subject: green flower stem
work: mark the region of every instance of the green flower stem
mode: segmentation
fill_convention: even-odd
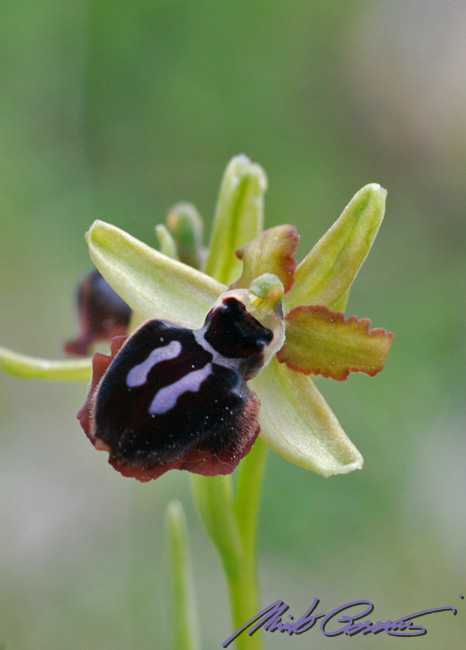
[[[249,620],[260,611],[259,596],[259,592],[257,582],[257,575],[256,558],[241,556],[233,562],[229,561],[228,567],[223,563],[229,589],[230,603],[233,626],[231,633],[243,626]],[[238,637],[235,642],[235,646],[236,650],[263,650],[263,640],[261,631],[257,631],[253,636],[249,636],[246,631]],[[227,633],[225,637],[230,636]]]
[[[232,484],[230,476],[203,477],[198,475],[191,475],[191,483],[194,496],[199,513],[208,533],[222,558],[228,558],[240,554],[240,539],[233,511]]]
[[[257,533],[259,509],[268,448],[259,437],[251,452],[242,462],[239,467],[234,508],[235,512],[235,517],[239,530],[242,554],[227,566],[224,564],[229,589],[233,626],[233,631],[238,629],[261,610],[258,581],[257,554]],[[236,642],[238,650],[262,650],[263,646],[262,632],[257,632],[251,637],[243,633]]]
[[[260,438],[255,444],[252,451],[242,462],[239,469],[235,497],[233,493],[231,477],[218,477],[208,478],[192,475],[192,486],[199,513],[210,536],[219,553],[228,583],[232,615],[233,631],[239,628],[260,610],[260,604],[258,584],[256,549],[258,514],[267,450]],[[242,634],[236,641],[236,650],[262,650],[263,646],[261,634],[257,633],[251,637]]]
[[[252,450],[248,456],[243,460],[238,469],[238,478],[236,487],[235,508],[235,516],[239,527],[242,540],[245,547],[250,555],[254,555],[256,551],[257,533],[257,526],[260,502],[268,448],[259,436],[256,441]]]

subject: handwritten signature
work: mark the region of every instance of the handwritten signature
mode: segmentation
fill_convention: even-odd
[[[336,637],[344,634],[351,637],[361,633],[365,635],[384,632],[392,636],[405,637],[423,636],[428,632],[424,626],[414,624],[413,620],[433,613],[448,611],[456,615],[456,608],[449,606],[423,610],[394,620],[390,620],[373,622],[366,618],[374,609],[374,605],[368,600],[359,600],[347,603],[334,609],[327,614],[316,612],[321,599],[315,598],[308,610],[296,621],[292,615],[288,613],[288,622],[281,619],[290,608],[283,600],[278,600],[266,607],[247,622],[222,643],[222,647],[226,648],[239,636],[245,631],[251,636],[261,628],[270,633],[278,631],[290,635],[299,635],[311,629],[318,623],[322,634],[328,637]]]

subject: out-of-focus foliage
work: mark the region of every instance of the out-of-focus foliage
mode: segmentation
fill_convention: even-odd
[[[210,223],[223,167],[232,156],[243,151],[267,171],[266,226],[294,222],[302,235],[301,254],[327,229],[359,186],[375,181],[388,189],[387,215],[377,242],[352,293],[346,314],[370,314],[376,327],[382,324],[397,334],[386,371],[375,380],[353,375],[344,386],[316,380],[367,461],[363,472],[327,480],[271,456],[266,479],[259,540],[264,604],[282,597],[299,616],[317,595],[326,609],[362,597],[376,602],[376,616],[385,620],[428,607],[453,604],[461,610],[455,620],[444,614],[426,619],[429,635],[413,642],[423,648],[460,647],[464,637],[464,542],[466,527],[464,504],[464,301],[460,290],[465,278],[464,237],[466,114],[463,73],[466,14],[461,2],[398,0],[391,2],[245,1],[210,3],[155,0],[66,2],[26,0],[0,3],[0,170],[1,278],[0,343],[42,357],[60,356],[61,342],[73,335],[72,298],[76,278],[90,267],[83,235],[95,217],[110,221],[155,245],[154,226],[177,200],[191,200]],[[0,642],[8,648],[48,649],[170,648],[170,638],[164,606],[162,540],[163,509],[169,498],[182,498],[188,512],[205,648],[215,647],[231,633],[221,573],[191,510],[186,476],[173,474],[145,486],[120,478],[90,446],[75,421],[86,387],[28,383],[0,376]],[[295,648],[324,647],[326,640],[313,631],[293,640]],[[387,648],[390,640],[381,636],[363,639],[369,648]],[[342,646],[360,648],[360,637],[334,640]],[[281,648],[286,640],[268,635],[268,648]]]

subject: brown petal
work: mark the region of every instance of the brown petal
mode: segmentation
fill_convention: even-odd
[[[338,380],[345,380],[351,372],[364,372],[372,377],[383,369],[394,335],[382,329],[369,329],[371,322],[367,319],[358,320],[355,316],[346,319],[342,312],[334,312],[324,306],[311,306],[307,307],[298,307],[290,311],[285,317],[286,333],[286,342],[277,355],[278,360],[296,371],[308,374],[318,374]]]
[[[271,273],[278,276],[283,285],[286,293],[293,286],[296,263],[293,258],[299,242],[299,237],[296,227],[292,225],[281,225],[264,231],[243,248],[236,251],[237,257],[243,261],[244,268],[241,277],[232,287],[237,288],[248,288],[256,278],[265,273]]]

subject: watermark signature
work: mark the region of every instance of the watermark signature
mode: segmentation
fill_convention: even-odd
[[[457,610],[454,606],[439,607],[420,611],[392,620],[374,622],[366,617],[374,611],[374,606],[369,600],[359,600],[347,603],[336,608],[327,613],[321,611],[319,598],[314,598],[313,602],[305,613],[297,621],[293,615],[287,613],[290,607],[284,601],[278,600],[270,604],[248,621],[222,643],[222,647],[226,648],[244,632],[251,636],[261,628],[272,633],[277,631],[290,635],[299,635],[310,630],[316,626],[325,637],[333,637],[345,635],[350,637],[360,634],[366,635],[371,634],[376,635],[383,632],[391,636],[404,637],[415,637],[427,634],[427,629],[421,625],[417,619],[434,613],[449,612],[456,616]],[[286,615],[289,620],[282,620]]]

